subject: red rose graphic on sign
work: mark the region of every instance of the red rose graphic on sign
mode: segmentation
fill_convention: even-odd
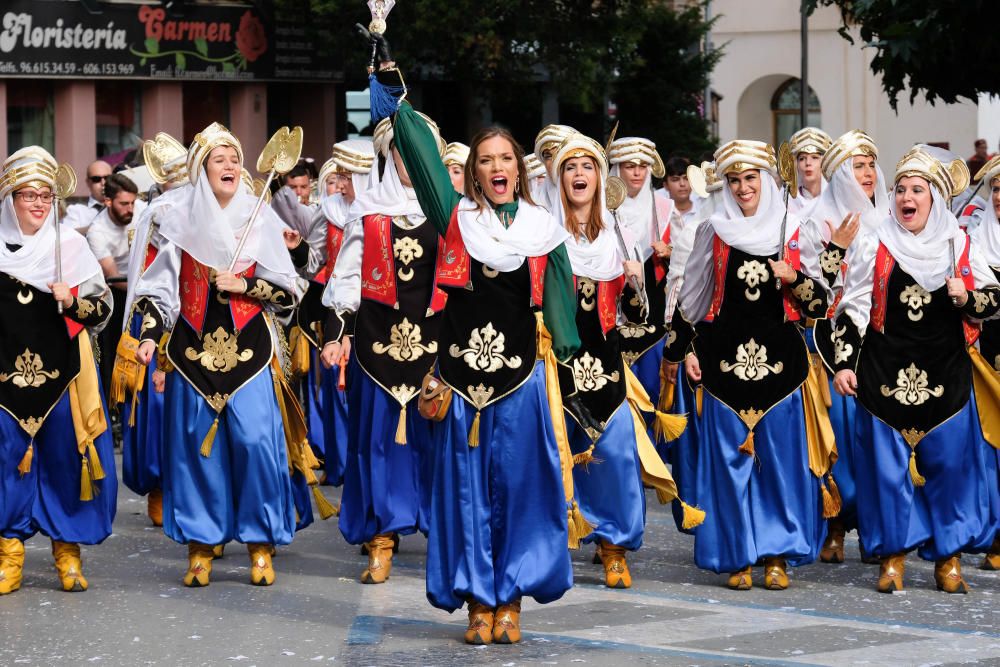
[[[236,34],[236,42],[237,48],[247,62],[253,62],[267,50],[267,37],[262,22],[248,10],[241,17],[238,30]]]

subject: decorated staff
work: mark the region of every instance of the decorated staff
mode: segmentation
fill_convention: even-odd
[[[60,231],[54,210],[58,197],[71,191],[73,171],[59,167],[50,154],[36,145],[17,150],[4,161],[0,178],[0,307],[5,315],[0,319],[0,457],[0,563],[0,595],[10,593],[21,587],[25,540],[40,532],[51,539],[56,568],[63,591],[85,591],[89,586],[82,570],[80,544],[99,544],[110,535],[117,497],[113,447],[89,336],[103,327],[111,311],[111,298],[99,265],[82,236],[70,229]],[[58,314],[52,307],[53,298],[61,307]]]
[[[839,394],[857,396],[855,454],[859,536],[868,551],[882,560],[877,591],[890,592],[903,589],[906,553],[916,549],[921,558],[935,562],[935,586],[948,594],[969,592],[961,571],[960,554],[988,551],[997,530],[995,508],[1000,506],[1000,490],[997,485],[996,415],[1000,409],[993,370],[974,345],[980,333],[980,322],[1000,312],[1000,286],[975,244],[971,243],[947,205],[950,199],[965,189],[970,178],[965,163],[929,146],[916,145],[897,163],[892,213],[852,247],[834,331],[834,387]]]
[[[60,213],[59,209],[60,203],[75,192],[77,184],[77,179],[74,169],[67,163],[61,163],[56,172],[53,194],[54,198],[53,207],[53,212],[56,242],[55,247],[56,281],[62,283],[62,261]],[[59,302],[56,309],[59,314],[63,314],[63,303]]]
[[[275,316],[295,307],[302,293],[282,235],[283,223],[241,184],[243,156],[241,143],[223,126],[215,122],[196,135],[187,153],[187,168],[192,187],[184,199],[164,212],[159,227],[164,243],[136,286],[136,302],[143,302],[145,320],[136,358],[148,365],[159,344],[158,366],[167,372],[164,405],[163,462],[164,532],[177,542],[188,545],[189,566],[183,582],[188,586],[208,586],[212,562],[212,546],[235,540],[248,545],[251,583],[270,586],[276,577],[270,560],[274,545],[290,544],[297,521],[290,468],[315,481],[311,468],[319,466],[306,441],[301,417],[278,362]],[[295,133],[282,128],[265,148],[258,163],[273,173],[293,162]]]

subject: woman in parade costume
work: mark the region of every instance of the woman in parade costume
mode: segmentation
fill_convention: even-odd
[[[540,189],[544,187],[544,184],[547,179],[547,173],[546,166],[536,157],[534,153],[529,153],[524,156],[524,160],[529,184],[529,191],[533,198],[538,199],[540,196]]]
[[[628,588],[632,584],[625,553],[641,547],[645,521],[644,479],[672,500],[677,491],[646,433],[646,423],[636,407],[638,390],[649,409],[653,405],[623,358],[619,320],[626,278],[642,288],[643,264],[628,257],[638,256],[648,237],[637,243],[628,227],[624,231],[625,255],[616,237],[615,222],[606,208],[604,188],[608,166],[603,149],[596,141],[576,133],[563,141],[553,159],[552,168],[558,179],[556,214],[571,235],[565,242],[577,288],[576,325],[583,345],[561,369],[560,386],[565,400],[574,392],[603,430],[596,434],[570,412],[568,435],[575,463],[588,464],[574,468],[574,484],[582,512],[594,525],[594,531],[583,541],[599,543],[598,555],[605,571],[605,584],[610,588]]]
[[[464,144],[457,142],[453,142],[447,144],[442,160],[447,168],[455,191],[460,192],[464,191],[464,181],[465,165],[468,159],[469,153],[469,147]]]
[[[0,595],[20,589],[25,553],[24,542],[39,531],[50,538],[60,584],[65,591],[85,591],[89,585],[82,572],[80,544],[99,544],[110,535],[117,497],[113,447],[89,334],[99,331],[110,315],[111,298],[100,267],[82,236],[64,226],[58,240],[53,211],[57,164],[50,154],[38,146],[25,147],[7,157],[0,174],[0,317],[0,488]]]
[[[302,387],[310,440],[318,450],[326,475],[324,483],[337,486],[342,485],[348,450],[348,413],[346,388],[341,381],[346,375],[346,363],[327,369],[320,362],[319,354],[324,341],[323,328],[327,314],[322,302],[322,295],[333,276],[333,270],[342,244],[349,211],[357,195],[367,190],[370,184],[374,154],[371,140],[355,139],[334,144],[331,158],[321,168],[319,182],[327,188],[312,221],[312,228],[306,239],[309,247],[309,256],[306,273],[311,283],[296,314],[297,327],[301,340],[309,346],[309,361]]]
[[[870,136],[855,129],[846,133],[826,147],[821,160],[823,178],[828,182],[817,202],[812,207],[809,215],[823,234],[820,264],[825,279],[839,298],[844,273],[848,270],[844,259],[858,233],[872,231],[890,214],[886,180],[877,161],[878,150]],[[846,532],[857,528],[857,509],[854,468],[855,401],[853,397],[837,395],[824,388],[824,392],[831,393],[829,413],[837,444],[837,459],[831,471],[841,498],[841,512],[829,521],[827,535],[819,556],[822,562],[837,563],[845,561],[844,542]],[[825,366],[816,366],[817,381],[825,385],[831,381],[826,371],[834,367],[832,318],[815,323],[812,341]],[[866,555],[862,544],[861,557],[864,562],[877,562]],[[794,144],[792,150],[800,149],[801,144]]]
[[[975,176],[974,181],[984,181],[988,187],[987,205],[983,213],[980,225],[973,230],[969,234],[978,251],[996,278],[1000,279],[1000,156],[994,156]],[[978,343],[981,355],[996,373],[1000,374],[1000,322],[992,320],[982,322],[982,330]],[[980,567],[985,570],[1000,570],[1000,531],[999,529]]]
[[[854,456],[860,538],[869,552],[883,559],[877,588],[881,593],[902,589],[905,553],[916,548],[922,558],[935,561],[936,587],[952,594],[969,591],[960,571],[959,553],[986,551],[994,538],[1000,509],[996,452],[985,443],[981,416],[996,418],[996,402],[974,382],[975,362],[983,359],[972,345],[979,334],[978,321],[995,315],[1000,308],[1000,287],[985,260],[958,225],[947,201],[968,183],[968,169],[962,160],[941,162],[939,150],[918,144],[901,159],[896,168],[894,202],[890,215],[855,243],[847,257],[848,269],[837,313],[834,347],[835,390],[842,395],[856,395]]]
[[[813,127],[805,127],[794,133],[789,139],[790,150],[795,163],[798,176],[795,196],[788,199],[788,210],[802,219],[808,219],[813,208],[827,188],[827,181],[823,173],[821,165],[822,159],[832,143],[832,138],[823,130]]]
[[[809,465],[816,439],[810,431],[803,388],[808,373],[808,352],[796,323],[806,317],[825,317],[829,291],[821,277],[816,250],[818,231],[785,212],[774,178],[776,163],[773,147],[757,141],[732,141],[715,152],[717,170],[726,179],[721,210],[699,226],[687,264],[680,299],[685,319],[695,324],[694,354],[686,359],[689,378],[705,386],[697,465],[697,501],[709,516],[694,536],[696,565],[717,572],[731,572],[728,587],[742,591],[751,588],[751,566],[763,558],[766,588],[779,590],[788,587],[787,565],[800,566],[815,559],[823,534],[821,499]]]
[[[137,224],[131,247],[128,272],[128,289],[125,303],[124,334],[119,344],[110,393],[111,402],[125,404],[128,416],[123,422],[122,482],[137,495],[147,495],[147,513],[154,526],[162,526],[161,444],[163,427],[163,384],[165,377],[154,359],[145,369],[135,359],[135,351],[142,328],[143,312],[133,307],[135,288],[139,278],[156,256],[161,240],[158,229],[160,216],[173,201],[186,196],[180,189],[189,185],[186,166],[187,150],[170,135],[160,132],[155,138],[144,143],[143,151],[146,164],[153,178],[164,191],[145,208]]]
[[[342,534],[350,544],[366,544],[369,561],[359,579],[366,584],[384,583],[391,573],[393,544],[396,537],[425,529],[422,461],[431,448],[431,425],[414,409],[423,377],[433,365],[438,351],[439,313],[446,299],[435,283],[434,263],[438,252],[438,231],[426,218],[393,143],[392,127],[387,119],[376,128],[375,142],[386,165],[379,185],[358,194],[348,214],[343,243],[334,268],[335,279],[327,284],[322,303],[330,308],[322,357],[327,367],[348,357],[348,451],[339,523]],[[424,119],[438,144],[438,163],[444,147],[433,121]]]
[[[246,228],[256,199],[241,186],[242,149],[239,141],[224,127],[215,122],[197,135],[188,150],[187,169],[193,185],[186,197],[166,210],[160,222],[161,244],[157,255],[140,279],[135,291],[137,301],[144,300],[145,317],[137,359],[148,365],[165,330],[170,332],[158,358],[167,375],[165,384],[163,450],[164,532],[173,540],[188,545],[189,566],[183,582],[188,586],[208,586],[212,562],[212,546],[234,540],[247,544],[250,555],[252,584],[271,585],[276,577],[271,562],[272,546],[291,543],[296,521],[289,467],[301,463],[301,452],[291,457],[288,450],[301,444],[286,441],[281,367],[275,354],[277,334],[271,313],[289,312],[297,303],[301,292],[283,237],[283,225],[267,206],[251,228]],[[234,258],[241,234],[249,234],[240,256]]]
[[[612,175],[622,178],[626,185],[626,197],[617,213],[623,228],[627,229],[637,244],[643,266],[642,282],[648,302],[648,312],[644,312],[643,303],[630,285],[625,285],[621,308],[626,324],[619,328],[622,355],[654,402],[658,402],[660,391],[660,368],[662,356],[662,344],[666,329],[667,300],[665,286],[671,251],[671,218],[674,213],[671,200],[654,195],[650,182],[651,176],[664,177],[664,166],[653,142],[639,137],[622,137],[610,143],[608,155]]]

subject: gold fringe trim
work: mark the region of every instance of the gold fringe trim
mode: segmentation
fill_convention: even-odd
[[[751,457],[755,457],[755,452],[754,433],[753,429],[750,429],[746,438],[743,443],[739,446],[738,451]]]
[[[586,450],[573,456],[573,465],[580,465],[586,466],[595,461],[593,454],[595,448],[595,444],[591,444],[591,446]]]
[[[209,458],[211,454],[212,448],[217,431],[219,422],[218,416],[216,416],[206,435],[201,444],[200,451],[202,457]]]
[[[698,385],[696,388],[695,393],[696,412],[699,419],[702,415],[703,409],[703,385]]]
[[[701,525],[704,521],[706,517],[706,512],[699,508],[689,505],[682,500],[678,499],[682,507],[682,523],[681,528],[685,530],[691,530]]]
[[[838,509],[838,514],[842,507],[843,503],[841,494],[831,471],[827,476],[827,486],[832,498]]]
[[[398,419],[395,435],[395,443],[398,445],[407,445],[406,430],[407,404],[403,404],[401,407]],[[476,428],[477,445],[478,443],[478,422],[479,414],[477,411],[476,420],[473,427]],[[470,437],[470,446],[471,442],[471,434]]]
[[[90,474],[90,468],[86,456],[81,457],[81,477],[80,494],[79,499],[84,502],[92,501],[94,497],[94,489],[92,480]]]
[[[819,481],[823,512],[822,515],[824,519],[832,519],[839,515],[841,508],[841,504],[839,498],[835,498],[821,477]]]
[[[573,500],[571,507],[568,511],[569,549],[579,549],[581,540],[590,535],[594,528],[585,518],[575,500]]]
[[[313,470],[319,469],[321,464],[307,439],[301,443],[303,460],[306,468]]]
[[[133,393],[131,403],[129,421],[128,423],[130,427],[134,427],[136,422],[136,417],[137,407],[139,400],[139,392],[137,391]]]
[[[479,446],[480,442],[480,411],[477,410],[468,435],[468,441],[469,447],[474,448]]]
[[[325,520],[337,514],[337,510],[325,497],[318,486],[312,486],[311,488],[315,504],[320,515],[321,519]]]
[[[914,485],[918,487],[925,486],[926,480],[919,472],[917,468],[915,449],[911,450],[911,455],[909,459],[909,472]]]
[[[28,447],[17,467],[18,472],[22,477],[30,472],[33,458],[33,443],[29,443]]]

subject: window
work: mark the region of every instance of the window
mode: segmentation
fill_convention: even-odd
[[[39,145],[54,154],[54,106],[52,81],[6,79],[7,101],[7,142],[9,153],[26,146]]]
[[[135,157],[133,153],[142,143],[141,112],[141,84],[133,81],[98,80],[95,84],[96,138],[96,155],[110,164],[115,165]]]
[[[797,78],[790,78],[778,87],[771,102],[773,139],[775,147],[788,140],[792,134],[802,128],[800,117],[801,81]],[[821,127],[821,111],[820,102],[814,90],[810,87],[809,92],[807,121],[809,126]]]

